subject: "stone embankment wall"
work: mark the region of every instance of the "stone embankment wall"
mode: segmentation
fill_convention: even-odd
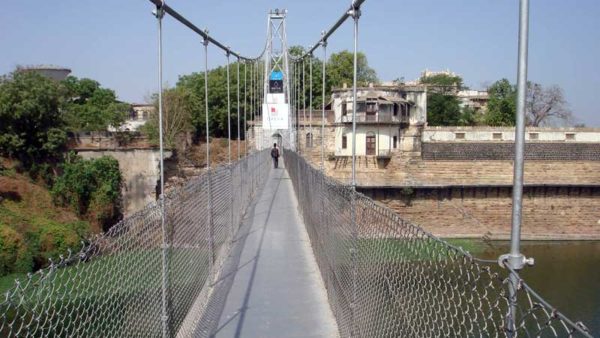
[[[144,208],[147,204],[156,200],[157,196],[156,189],[160,176],[160,154],[158,149],[134,149],[132,150],[78,150],[78,154],[87,159],[98,158],[104,156],[111,156],[117,160],[124,180],[123,191],[123,202],[124,214],[127,216]],[[165,158],[168,158],[172,155],[170,151],[165,151]]]
[[[438,143],[422,143],[422,156],[423,160],[512,160],[514,157],[514,143],[466,142],[443,142]],[[577,161],[600,161],[600,143],[543,143],[525,143],[525,160],[531,160]]]
[[[360,191],[395,210],[405,219],[422,226],[427,230],[441,237],[488,237],[492,239],[509,239],[511,226],[511,212],[512,204],[510,187],[458,187],[456,188],[381,189],[369,188],[361,188]],[[600,239],[600,187],[559,187],[537,186],[539,187],[525,187],[523,201],[523,224],[522,229],[523,239]]]

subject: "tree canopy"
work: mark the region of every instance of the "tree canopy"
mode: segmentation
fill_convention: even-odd
[[[118,127],[125,122],[129,108],[128,104],[122,103],[117,101],[114,91],[106,88],[102,88],[98,82],[90,79],[85,78],[79,79],[73,76],[68,76],[62,83],[65,89],[64,119],[68,127],[72,131],[99,131],[106,130],[110,126]]]
[[[60,108],[64,100],[60,84],[34,72],[17,71],[0,79],[0,155],[17,158],[27,167],[37,162],[54,161],[62,155],[67,139]]]
[[[492,126],[515,126],[516,106],[516,87],[510,83],[507,79],[502,79],[497,81],[488,88],[489,99],[487,112],[485,116],[485,124]]]

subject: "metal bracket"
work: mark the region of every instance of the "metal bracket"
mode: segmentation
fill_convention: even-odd
[[[206,34],[206,38],[203,39],[202,43],[205,47],[206,46],[209,44],[209,40],[208,38],[209,34],[209,30],[207,29],[205,29],[204,32]]]
[[[525,265],[532,266],[536,263],[533,257],[527,258],[521,254],[517,255],[507,254],[503,254],[498,259],[498,263],[500,267],[505,268],[509,267],[515,270],[521,270]]]
[[[156,9],[152,11],[152,14],[158,19],[162,19],[164,16],[165,12],[162,6],[156,6]]]
[[[361,10],[358,8],[354,8],[352,9],[351,9],[346,13],[350,16],[355,19],[359,19],[361,15]]]

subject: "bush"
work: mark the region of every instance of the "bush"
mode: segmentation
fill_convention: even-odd
[[[56,203],[63,206],[69,206],[81,216],[84,216],[102,226],[105,230],[121,217],[121,191],[122,179],[118,164],[114,158],[106,156],[97,159],[85,160],[78,156],[69,156],[70,160],[62,165],[63,174],[57,178],[51,192]]]
[[[80,248],[82,239],[88,234],[85,230],[86,222],[73,222],[75,223],[66,224],[50,223],[39,230],[39,252],[36,260],[41,266],[45,266],[49,259],[53,259],[56,263],[60,255],[67,255],[69,249],[76,253]]]
[[[0,276],[1,276],[11,273],[22,273],[31,271],[33,264],[32,256],[22,235],[15,230],[6,225],[0,223]]]

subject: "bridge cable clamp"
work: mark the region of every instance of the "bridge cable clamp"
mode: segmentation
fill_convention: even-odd
[[[532,257],[527,258],[522,254],[516,255],[508,254],[504,254],[498,257],[498,263],[500,267],[505,268],[509,267],[515,270],[519,270],[526,266],[534,266],[536,260]]]

